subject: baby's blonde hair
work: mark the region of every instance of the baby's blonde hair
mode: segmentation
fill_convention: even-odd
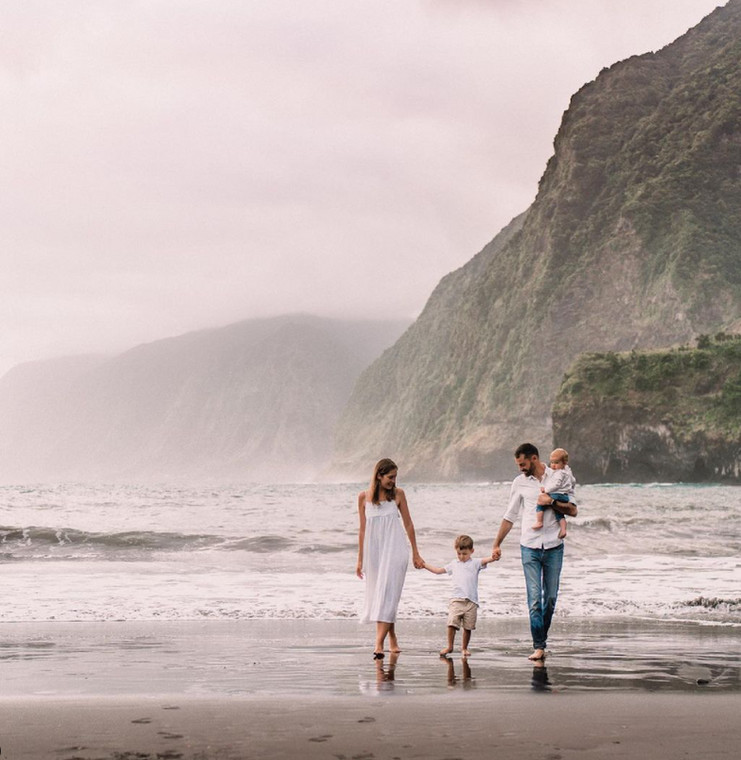
[[[558,461],[563,461],[564,464],[568,464],[569,458],[568,452],[562,448],[555,448],[551,454],[551,459],[554,459]]]

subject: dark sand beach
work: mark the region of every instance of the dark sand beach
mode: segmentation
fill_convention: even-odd
[[[244,621],[3,624],[0,628],[3,692],[0,702],[1,758],[21,759],[140,760],[148,758],[332,758],[354,760],[491,756],[514,758],[736,758],[741,735],[737,720],[741,706],[741,657],[738,628],[616,619],[575,620],[564,618],[556,622],[549,656],[543,668],[529,663],[524,619],[482,620],[474,636],[471,658],[442,660],[436,654],[443,640],[443,622],[436,620],[398,622],[403,654],[376,664],[371,660],[370,631],[353,621],[248,620]]]

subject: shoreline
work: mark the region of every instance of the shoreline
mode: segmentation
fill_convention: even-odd
[[[528,622],[525,618],[482,619],[471,639],[472,656],[465,661],[460,658],[460,635],[451,659],[439,658],[445,635],[444,619],[400,620],[396,624],[403,653],[375,663],[372,659],[373,628],[356,620],[243,620],[8,623],[0,624],[0,665],[3,677],[3,696],[15,698],[29,697],[150,696],[178,694],[207,699],[214,697],[349,696],[372,691],[380,679],[400,694],[431,695],[445,693],[452,683],[467,682],[481,692],[526,692],[532,689],[578,692],[669,691],[691,693],[701,690],[741,693],[741,657],[738,628],[646,619],[559,617],[553,624],[546,663],[531,663]]]
[[[328,760],[450,760],[464,756],[500,754],[511,759],[590,760],[645,757],[672,760],[691,753],[704,758],[736,758],[741,732],[737,720],[741,682],[741,661],[737,630],[659,621],[561,618],[554,624],[551,653],[544,667],[528,662],[527,619],[483,620],[473,635],[471,657],[443,659],[437,653],[444,638],[444,619],[398,621],[403,654],[372,662],[372,627],[349,621],[290,620],[0,623],[0,665],[4,679],[0,704],[0,753],[11,760],[173,760],[321,758]]]

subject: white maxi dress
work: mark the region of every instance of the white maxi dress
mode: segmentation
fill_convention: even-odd
[[[385,501],[376,505],[366,500],[365,514],[366,524],[363,557],[363,572],[366,580],[364,609],[360,619],[360,623],[377,622],[394,623],[409,561],[409,554],[407,540],[396,501]]]

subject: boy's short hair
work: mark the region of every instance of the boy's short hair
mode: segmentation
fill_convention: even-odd
[[[469,536],[464,534],[458,536],[455,540],[454,544],[456,550],[473,550],[474,546],[473,539]]]

